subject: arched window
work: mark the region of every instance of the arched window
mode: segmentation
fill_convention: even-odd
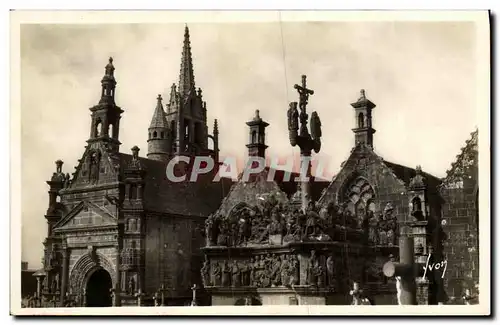
[[[358,128],[363,128],[364,126],[364,115],[363,113],[359,113],[358,118]]]
[[[113,129],[113,127],[114,129],[113,124],[109,124],[108,131],[108,135],[109,137],[113,137],[114,136]]]
[[[257,134],[255,130],[253,130],[251,134],[251,144],[256,144],[257,142]]]
[[[102,134],[102,123],[100,119],[99,119],[96,121],[94,133],[96,137],[101,136]]]
[[[165,135],[165,132],[161,132],[160,134],[160,138],[163,139],[164,139]]]
[[[153,133],[153,138],[157,138],[157,133],[155,130]]]
[[[420,198],[419,197],[415,197],[412,201],[412,207],[413,207],[412,211],[415,212],[421,212],[422,210],[422,203]]]
[[[215,150],[215,145],[214,140],[210,135],[208,138],[208,149],[211,150]]]

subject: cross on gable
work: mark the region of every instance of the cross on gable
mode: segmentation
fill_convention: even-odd
[[[294,87],[298,91],[299,95],[299,107],[303,110],[305,110],[306,106],[307,106],[308,102],[309,95],[313,95],[314,91],[310,89],[307,88],[306,79],[306,75],[302,75],[302,80],[301,85],[295,84]]]

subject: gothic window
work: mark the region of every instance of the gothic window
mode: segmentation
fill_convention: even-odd
[[[349,211],[351,215],[355,216],[357,222],[360,226],[368,210],[373,211],[375,210],[375,205],[372,201],[375,196],[374,191],[372,187],[366,179],[362,177],[358,177],[344,187],[343,200],[344,204]]]
[[[358,128],[363,128],[364,126],[364,115],[363,113],[359,113],[358,118]]]

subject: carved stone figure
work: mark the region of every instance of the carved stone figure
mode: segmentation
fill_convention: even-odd
[[[290,281],[292,285],[298,285],[300,280],[300,276],[299,263],[297,256],[293,255],[290,258],[290,269],[291,279]]]
[[[214,215],[210,215],[205,222],[205,226],[206,244],[208,246],[212,246],[216,244],[217,238],[217,231],[218,229]]]
[[[261,271],[261,286],[264,287],[269,287],[271,284],[271,258],[269,254],[264,258],[261,258],[260,262],[259,267]]]
[[[383,226],[379,228],[379,245],[384,246],[386,246],[388,243],[387,238],[387,234],[385,228]]]
[[[235,287],[240,287],[241,285],[241,272],[237,262],[235,261],[233,261],[231,270],[232,274],[232,286]]]
[[[135,280],[133,276],[130,276],[129,279],[128,284],[128,288],[127,293],[131,295],[134,294],[135,290]]]
[[[220,246],[227,246],[228,244],[228,238],[229,240],[227,224],[226,222],[222,222],[219,226],[219,233],[217,239],[217,245]]]
[[[317,263],[317,258],[315,250],[312,250],[311,253],[309,260],[307,271],[307,284],[310,285],[316,285],[317,281],[315,268],[318,266]]]
[[[239,266],[241,274],[241,285],[244,286],[249,286],[250,284],[250,271],[249,262],[247,261],[243,261]]]
[[[283,257],[283,255],[278,257],[277,257],[273,254],[272,268],[271,271],[271,283],[273,287],[281,285],[282,280],[281,273],[281,268]]]
[[[332,288],[336,286],[335,275],[335,261],[333,256],[331,255],[327,258],[326,265],[327,281],[327,285]]]
[[[91,154],[90,161],[90,167],[89,180],[91,183],[95,183],[98,181],[99,177],[99,172],[100,156],[98,152],[94,152]]]
[[[214,285],[215,286],[220,286],[221,284],[222,270],[218,262],[213,264],[212,273],[212,282]]]
[[[227,260],[226,262],[225,260],[222,269],[222,286],[225,287],[230,286],[230,282],[231,277],[230,276],[231,272],[231,268],[230,270]]]
[[[325,268],[317,260],[315,267],[315,273],[317,280],[317,285],[319,288],[323,288],[325,285]]]
[[[281,285],[286,286],[290,285],[290,276],[291,278],[290,269],[290,264],[288,255],[282,255],[281,258],[281,263],[279,273],[280,271],[281,279]]]
[[[203,284],[204,287],[208,287],[211,286],[210,271],[210,264],[208,260],[205,260],[202,267],[201,272],[202,276]]]
[[[379,221],[377,216],[371,211],[369,213],[369,223],[368,238],[371,243],[376,244],[378,243],[378,238],[377,234],[379,225]]]

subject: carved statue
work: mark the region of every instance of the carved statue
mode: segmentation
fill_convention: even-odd
[[[327,259],[326,264],[327,280],[327,284],[328,286],[333,288],[336,286],[335,275],[335,261],[333,256],[331,254]]]
[[[202,278],[204,287],[208,287],[211,286],[210,271],[210,262],[207,260],[205,260],[203,264],[203,266],[201,270]]]
[[[217,238],[217,231],[218,229],[214,215],[210,215],[205,222],[205,226],[206,244],[208,246],[212,246],[216,244]]]
[[[297,102],[292,102],[289,104],[289,108],[287,112],[288,119],[288,123],[289,137],[291,145],[294,146],[297,144],[297,140],[299,125],[299,120],[298,122],[299,114],[297,108]]]
[[[261,272],[261,286],[264,287],[269,287],[271,284],[271,265],[272,261],[270,255],[268,254],[265,258],[261,258],[259,266],[262,271]]]
[[[89,180],[91,183],[95,183],[98,181],[99,177],[99,171],[100,157],[100,153],[96,151],[93,151],[90,157],[90,167]]]
[[[369,222],[368,237],[369,241],[374,244],[377,244],[378,242],[377,234],[379,225],[379,221],[377,215],[370,211],[369,213],[369,217],[368,224]]]
[[[228,244],[228,238],[229,240],[227,224],[226,222],[221,222],[219,226],[219,232],[217,240],[217,245],[220,246],[227,246]]]
[[[273,287],[275,287],[281,285],[282,280],[281,273],[281,264],[282,266],[283,255],[279,257],[277,257],[273,254],[272,260],[271,279],[271,283]]]
[[[310,122],[311,133],[312,139],[317,140],[319,140],[320,139],[322,135],[321,126],[321,122],[318,114],[316,113],[318,112],[312,112]]]
[[[232,266],[231,273],[232,271],[232,286],[235,287],[240,287],[241,285],[241,274],[240,269],[237,262],[235,261],[233,261]]]
[[[244,261],[240,264],[241,280],[241,285],[244,286],[249,286],[250,284],[250,268],[249,263],[248,261]]]
[[[219,263],[215,263],[213,264],[212,273],[212,283],[216,286],[220,286],[221,284],[221,275],[222,271],[220,266]]]
[[[316,285],[317,283],[316,270],[314,269],[318,266],[317,262],[318,263],[315,250],[311,250],[311,256],[310,256],[307,270],[307,284],[310,285]]]
[[[290,257],[290,268],[291,280],[290,278],[291,285],[298,285],[300,280],[300,276],[299,263],[297,256],[293,255],[291,256]]]
[[[280,271],[281,279],[281,284],[285,286],[286,286],[290,285],[290,276],[291,278],[290,269],[290,264],[288,255],[282,255],[281,258],[281,263],[279,273]]]
[[[382,246],[386,246],[388,244],[387,237],[387,233],[385,229],[385,225],[382,225],[379,229],[379,245]]]
[[[230,286],[231,279],[230,275],[231,271],[231,269],[230,269],[227,261],[224,261],[224,263],[222,269],[222,286],[225,287]]]
[[[325,268],[318,262],[320,261],[316,261],[315,269],[315,273],[317,281],[317,285],[319,288],[323,288],[325,285]]]
[[[127,293],[131,295],[134,294],[136,288],[135,287],[135,281],[133,276],[131,276],[129,277],[128,288]]]

